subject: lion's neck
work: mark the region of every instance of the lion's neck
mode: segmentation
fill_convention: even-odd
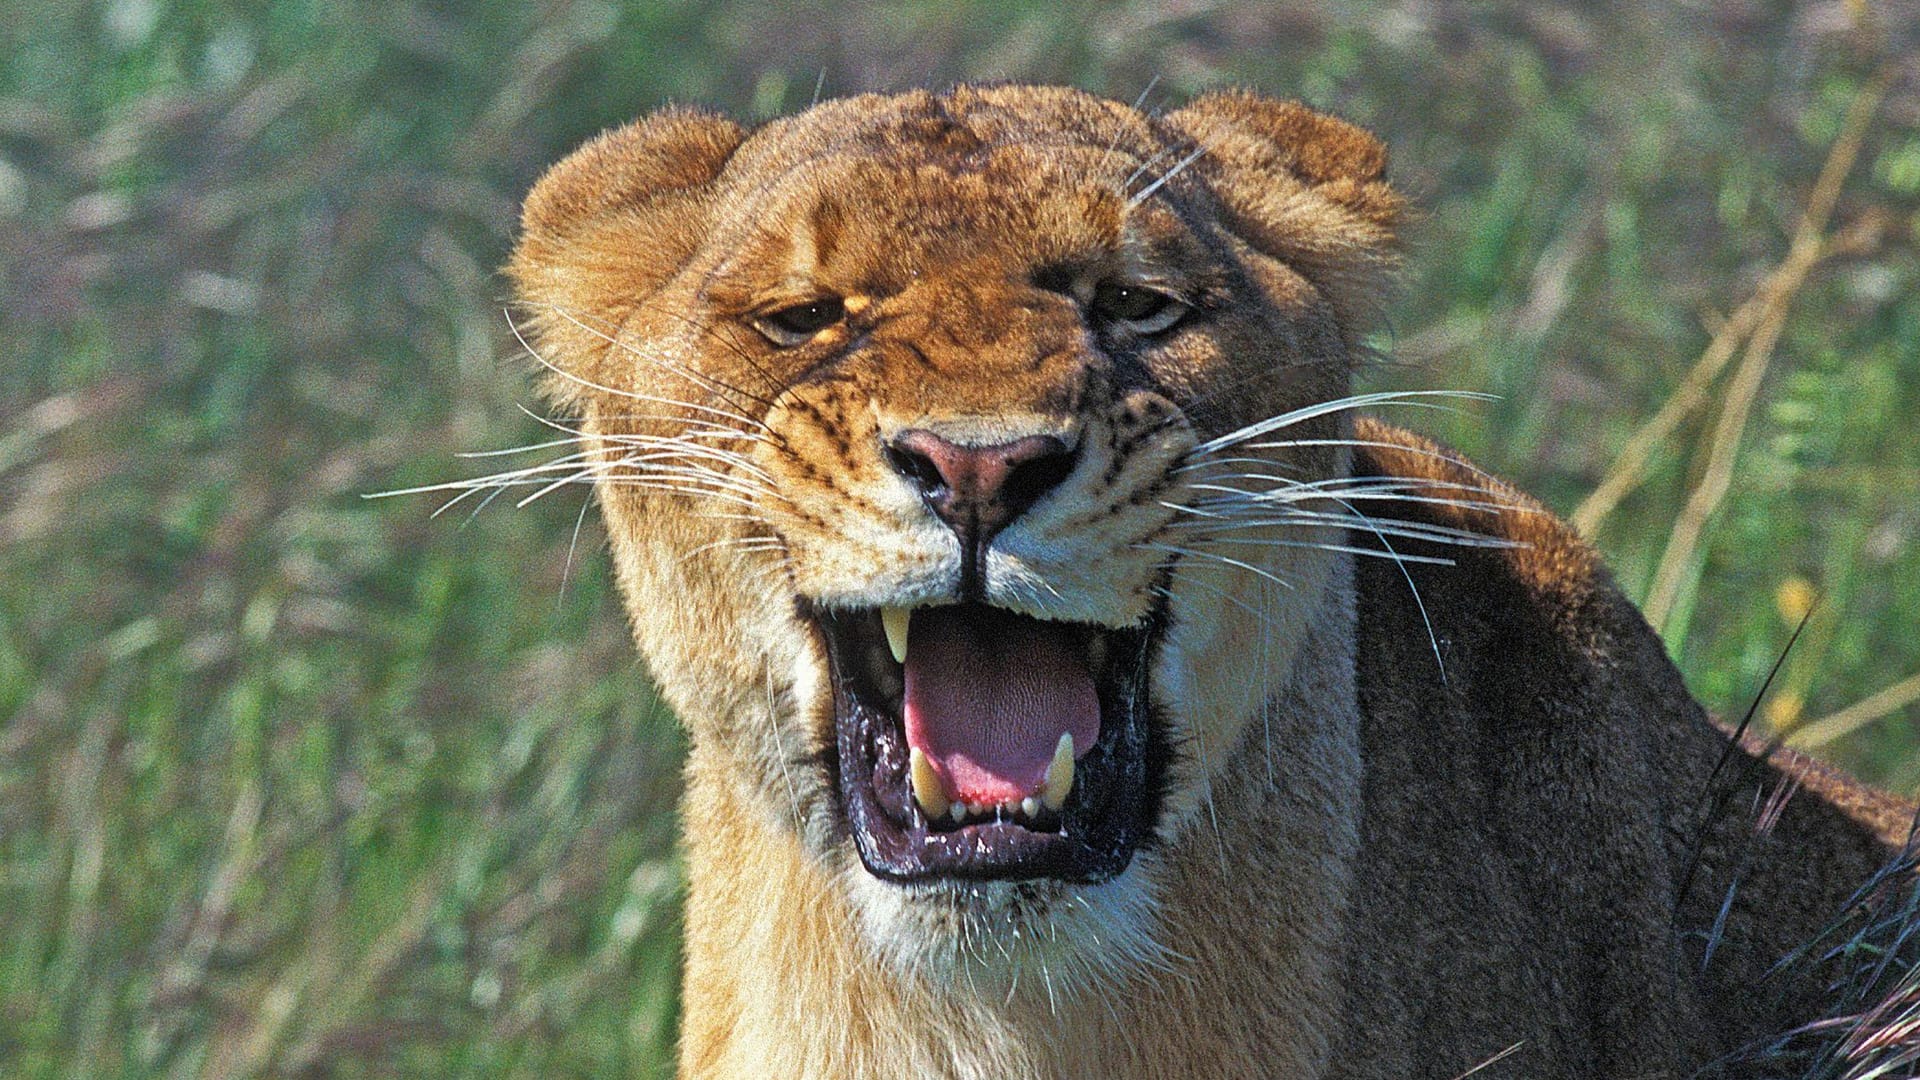
[[[1156,938],[1164,948],[1165,968],[1142,967],[1121,981],[1083,992],[1030,979],[1010,993],[937,987],[886,964],[869,946],[838,875],[862,873],[855,866],[827,867],[805,854],[782,825],[737,807],[718,763],[692,761],[685,807],[691,829],[683,1067],[692,1076],[1109,1077],[1183,1075],[1322,1075],[1343,999],[1339,973],[1357,827],[1359,771],[1349,568],[1342,566],[1286,683],[1249,727],[1244,747],[1214,775],[1212,809],[1169,852],[1142,854],[1133,872],[1152,875],[1159,900]]]

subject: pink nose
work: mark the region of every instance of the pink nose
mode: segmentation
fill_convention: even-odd
[[[901,432],[885,450],[889,463],[919,491],[928,506],[959,536],[965,551],[985,546],[997,534],[1069,475],[1077,457],[1063,440],[1051,435],[1034,435],[991,446],[962,446],[921,428]]]

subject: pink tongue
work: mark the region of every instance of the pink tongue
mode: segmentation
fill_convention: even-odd
[[[905,666],[905,732],[909,744],[926,755],[953,798],[988,803],[1016,801],[1038,792],[1062,733],[1072,733],[1076,756],[1083,756],[1097,740],[1100,729],[1098,697],[1081,648],[1066,627],[982,606],[954,606],[914,611]]]

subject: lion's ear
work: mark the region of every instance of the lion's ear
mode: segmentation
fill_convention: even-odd
[[[1392,229],[1401,209],[1401,201],[1384,180],[1388,156],[1385,145],[1371,132],[1293,101],[1276,100],[1237,90],[1207,93],[1169,116],[1166,121],[1192,138],[1221,169],[1227,183],[1270,184],[1275,175],[1289,175],[1312,188],[1315,193],[1383,229]]]
[[[600,135],[549,169],[528,194],[522,210],[522,234],[506,269],[525,314],[526,335],[549,367],[570,372],[545,379],[545,390],[558,402],[574,400],[584,381],[598,381],[594,368],[610,346],[628,310],[658,290],[691,255],[707,232],[711,217],[713,182],[747,134],[741,126],[726,117],[691,109],[669,108]]]
[[[522,225],[525,235],[567,232],[610,210],[640,207],[703,186],[713,180],[745,136],[744,128],[729,118],[696,109],[671,106],[627,125],[600,134],[549,169],[532,188],[523,204]]]
[[[1397,262],[1395,231],[1405,204],[1384,179],[1387,159],[1385,144],[1365,130],[1292,101],[1277,101],[1242,90],[1209,93],[1168,116],[1164,122],[1196,144],[1196,167],[1224,208],[1229,228],[1257,250],[1292,265],[1325,293],[1340,315],[1343,328],[1357,333]]]

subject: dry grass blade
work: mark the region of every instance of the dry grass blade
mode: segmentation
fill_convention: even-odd
[[[1630,436],[1611,470],[1570,516],[1570,521],[1583,534],[1591,537],[1620,501],[1640,484],[1653,451],[1666,441],[1682,421],[1705,401],[1708,389],[1751,332],[1769,296],[1796,291],[1813,263],[1814,250],[1791,252],[1746,302],[1724,321],[1681,384],[1656,414]]]
[[[1766,294],[1759,320],[1731,382],[1726,403],[1712,434],[1707,465],[1676,523],[1643,606],[1648,621],[1662,632],[1692,571],[1707,524],[1728,493],[1746,424],[1798,288],[1805,279],[1804,270],[1792,280],[1793,287]],[[1840,191],[1858,159],[1868,129],[1891,82],[1892,69],[1882,69],[1854,98],[1797,228],[1788,257],[1812,265],[1828,245],[1826,230]]]
[[[1798,225],[1788,253],[1748,299],[1723,322],[1691,370],[1660,410],[1629,437],[1607,476],[1569,516],[1573,525],[1590,537],[1624,497],[1641,484],[1652,452],[1669,438],[1680,423],[1705,402],[1709,388],[1744,342],[1772,311],[1785,312],[1813,269],[1830,253],[1846,244],[1828,242],[1824,235],[1839,193],[1857,160],[1869,124],[1891,81],[1891,71],[1883,71],[1856,95],[1840,134],[1833,144]]]
[[[1920,673],[1898,682],[1852,705],[1818,719],[1796,726],[1787,738],[1787,744],[1797,749],[1810,749],[1830,743],[1894,712],[1920,700]]]

